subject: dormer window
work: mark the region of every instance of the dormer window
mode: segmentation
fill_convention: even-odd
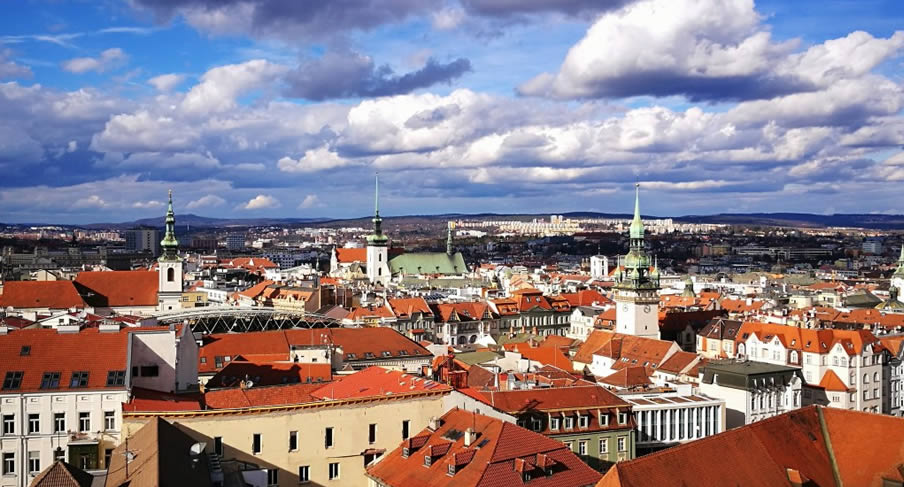
[[[452,463],[451,462],[448,466],[447,471],[447,475],[452,476],[456,473],[456,468],[454,464]]]
[[[423,465],[426,467],[430,467],[432,464],[432,458],[430,454],[428,452],[428,454],[424,456],[424,458]]]
[[[20,356],[29,356],[31,351],[31,346],[27,345],[23,345],[20,350]]]
[[[387,351],[383,351],[382,354],[383,357],[391,357],[391,352]]]

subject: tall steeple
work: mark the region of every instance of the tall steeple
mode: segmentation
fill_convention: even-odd
[[[165,219],[165,234],[160,243],[162,250],[162,254],[159,260],[174,260],[178,259],[178,242],[175,236],[175,220],[173,208],[172,194],[172,190],[169,190],[168,201],[168,208]]]
[[[379,214],[379,176],[378,173],[375,177],[375,212],[372,220],[373,224],[373,233],[367,237],[368,246],[385,246],[388,242],[388,237],[382,233],[382,219]]]
[[[644,237],[644,227],[641,219],[639,207],[639,183],[635,183],[635,204],[633,220],[630,226],[629,235],[633,245],[634,240],[640,240],[641,245]]]
[[[897,277],[904,278],[904,243],[902,243],[901,251],[899,258],[897,262],[898,266],[893,275]]]
[[[451,256],[453,253],[453,231],[455,223],[449,220],[448,225],[447,237],[446,248],[446,253]]]

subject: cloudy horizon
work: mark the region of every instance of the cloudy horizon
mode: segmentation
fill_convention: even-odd
[[[372,211],[374,173],[381,173],[381,214],[631,212],[634,182],[642,184],[642,213],[663,216],[750,212],[904,213],[904,29],[904,12],[890,0],[798,2],[735,0],[467,0],[451,1],[387,0],[308,2],[248,0],[131,0],[86,4],[37,1],[19,4],[0,24],[0,222],[86,223],[128,221],[163,214],[167,190],[173,188],[177,213],[229,218],[288,217],[359,217]]]

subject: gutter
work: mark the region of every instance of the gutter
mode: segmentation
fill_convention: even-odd
[[[824,440],[832,470],[834,480],[836,487],[843,487],[843,483],[840,474],[834,452],[832,446],[830,436],[824,416],[822,407],[816,406],[816,410],[819,421],[820,427]]]

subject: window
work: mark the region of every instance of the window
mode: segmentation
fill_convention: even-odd
[[[42,381],[40,387],[42,389],[55,389],[59,387],[60,379],[60,372],[45,372],[42,377]]]
[[[408,420],[403,420],[402,423],[402,439],[406,439],[409,437],[410,433],[410,421]]]
[[[621,436],[623,437],[618,437],[617,442],[618,451],[623,452],[627,451],[627,437]]]
[[[215,367],[219,369],[223,367],[224,363],[223,356],[215,356]]]
[[[28,454],[28,470],[30,474],[34,475],[40,472],[40,453],[36,451],[29,451]]]
[[[112,448],[108,448],[104,450],[104,466],[109,467],[111,463],[113,450]]]
[[[869,383],[869,376],[868,374],[864,374],[863,377],[863,382],[864,384]]]
[[[223,454],[223,444],[222,437],[216,436],[218,437],[214,437],[214,451],[216,455],[222,456]]]
[[[88,383],[89,372],[85,371],[77,371],[72,373],[70,384],[70,388],[86,387]]]
[[[151,365],[149,366],[140,366],[141,377],[157,377],[159,374],[159,365]]]
[[[261,452],[261,435],[260,433],[256,433],[254,434],[253,435],[252,446],[252,450],[253,454],[260,454]]]
[[[88,432],[90,429],[90,412],[79,412],[79,432]]]
[[[578,443],[578,454],[581,455],[587,455],[587,441],[585,440],[580,440]]]
[[[118,371],[109,371],[107,378],[106,386],[123,386],[125,381],[125,370],[120,370]]]
[[[566,442],[563,442],[566,446],[568,450],[573,451],[573,442],[569,441],[564,441]]]
[[[306,465],[304,466],[299,466],[298,475],[298,479],[299,483],[305,483],[310,481],[310,467]]]
[[[22,345],[20,351],[20,356],[29,356],[31,351],[31,346],[27,345]]]
[[[619,424],[627,424],[628,422],[628,413],[624,412],[620,412],[618,415],[618,420]]]
[[[533,431],[541,431],[542,429],[542,420],[539,418],[532,418],[531,422],[532,426]]]
[[[599,441],[599,450],[600,454],[608,454],[608,450],[609,440],[608,438],[601,438]]]
[[[328,476],[329,480],[334,480],[339,479],[340,473],[340,463],[330,463],[328,469]]]
[[[54,413],[54,433],[61,433],[66,431],[65,413]]]
[[[559,428],[560,419],[558,418],[551,418],[550,423],[550,430],[558,430]]]
[[[111,431],[116,429],[115,411],[104,411],[104,427],[106,431]]]
[[[20,388],[23,375],[23,371],[11,371],[7,372],[4,380],[2,389],[7,390],[19,389]]]
[[[290,431],[289,434],[289,451],[296,451],[298,448],[298,446],[297,431]]]
[[[574,423],[574,418],[569,416],[565,418],[564,425],[565,429],[573,429]]]
[[[267,469],[267,486],[273,486],[278,485],[278,469]]]
[[[39,414],[28,414],[28,434],[36,434],[40,432],[40,418]]]
[[[368,436],[368,440],[369,444],[374,444],[376,441],[377,425],[375,424],[371,424],[369,425]]]
[[[325,427],[324,442],[325,448],[330,448],[334,446],[333,439],[333,428],[331,427],[327,427],[326,429]]]
[[[873,375],[873,381],[875,382],[879,382],[879,373],[877,372],[876,371]]]
[[[599,421],[601,426],[608,426],[609,422],[609,418],[608,414],[601,414],[600,417],[600,421]]]
[[[10,475],[15,474],[15,457],[14,453],[6,452],[2,453],[3,463],[3,475]]]
[[[585,428],[589,427],[589,416],[579,416],[579,427],[581,428]]]
[[[168,268],[167,271],[167,281],[169,282],[173,282],[174,280],[175,275],[174,270],[173,268]]]
[[[10,414],[2,415],[2,431],[3,435],[11,435],[15,434],[15,416]]]

